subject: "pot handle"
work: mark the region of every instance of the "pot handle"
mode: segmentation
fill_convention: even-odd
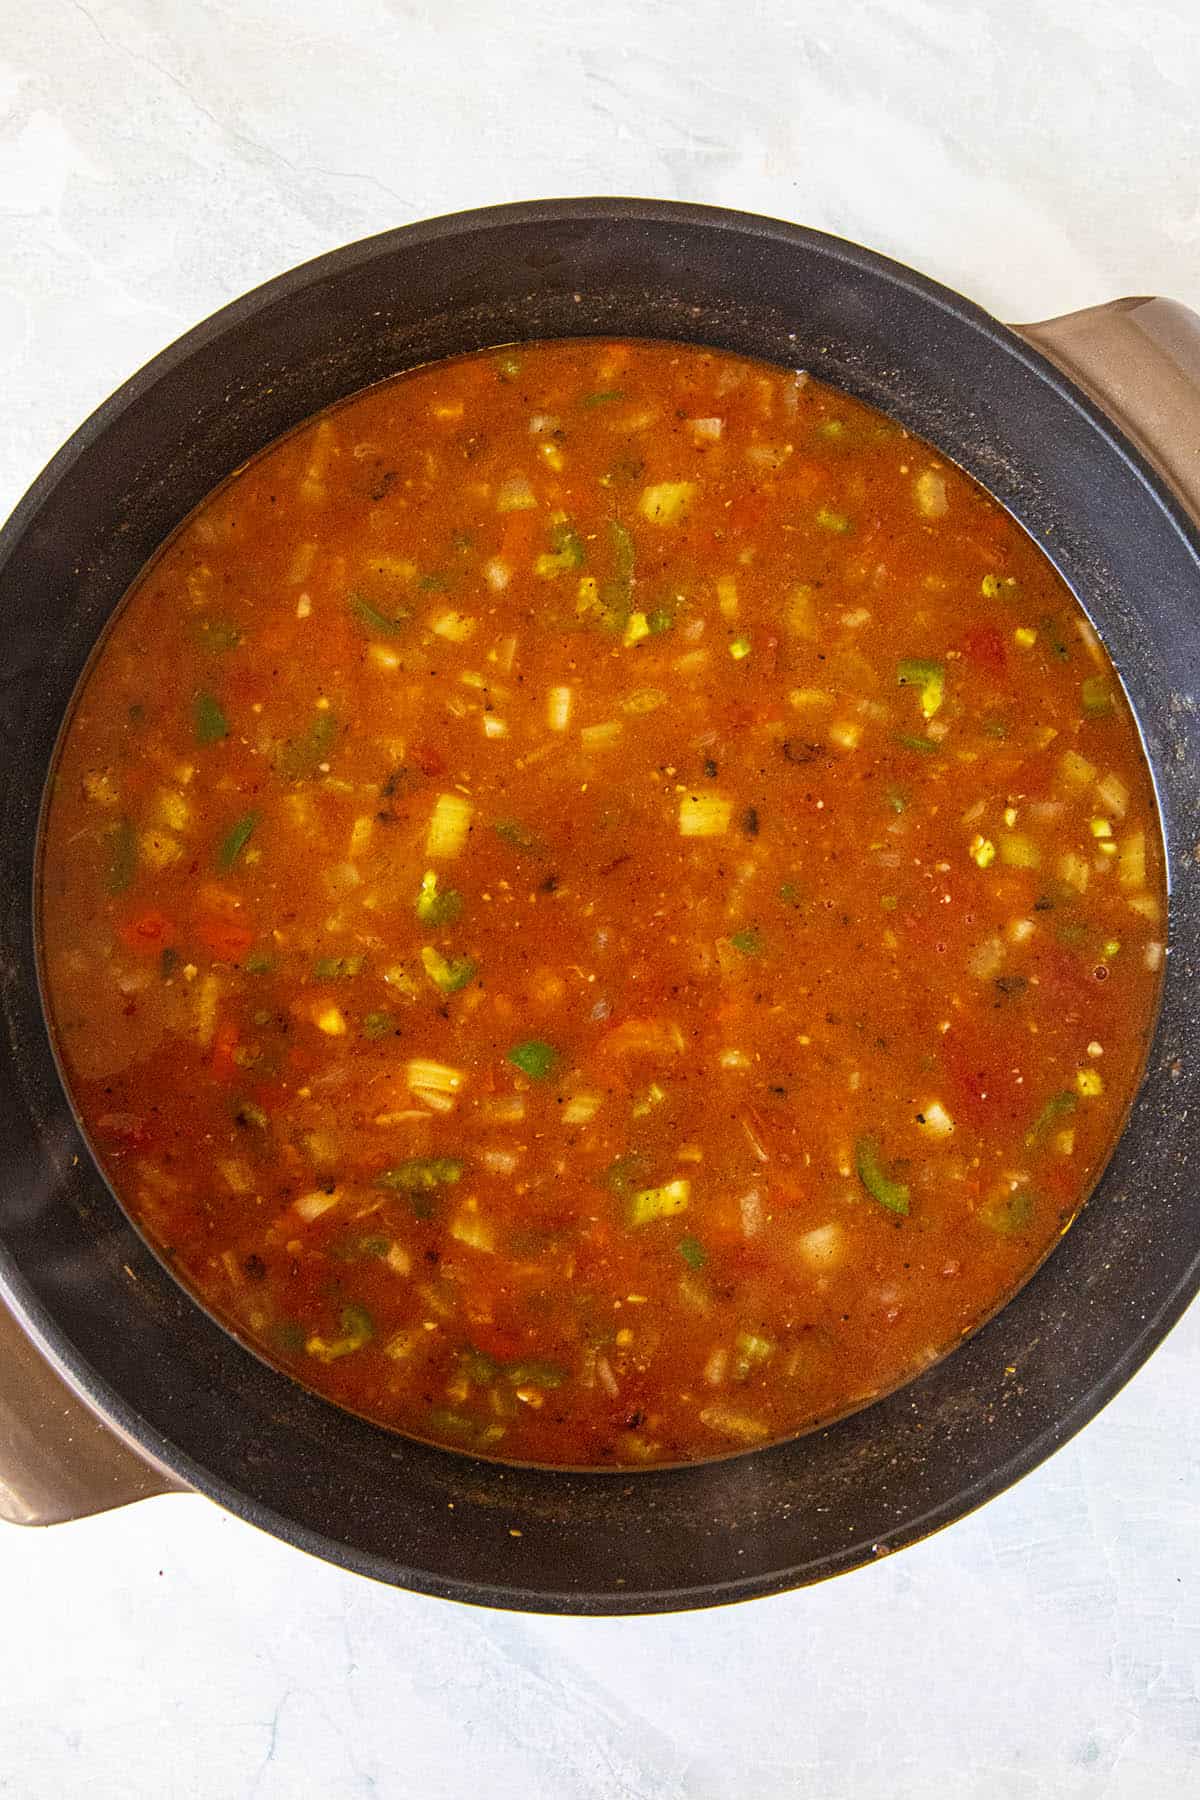
[[[47,1525],[85,1517],[150,1496],[180,1489],[179,1485],[132,1450],[96,1416],[46,1360],[6,1305],[0,1300],[0,1520],[27,1525]]]
[[[1013,328],[1092,398],[1158,470],[1194,519],[1200,523],[1200,317],[1181,304],[1157,297],[1126,297],[1039,323],[1019,325]]]

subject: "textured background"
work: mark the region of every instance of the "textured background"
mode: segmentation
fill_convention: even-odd
[[[228,298],[315,252],[411,218],[504,199],[608,191],[686,198],[761,210],[848,235],[913,263],[1011,319],[1033,319],[1129,292],[1164,292],[1200,308],[1200,47],[1193,0],[1132,7],[1107,0],[913,0],[764,0],[594,4],[446,0],[432,6],[350,0],[142,0],[129,4],[0,0],[0,505],[7,508],[78,420],[147,357]],[[719,1613],[627,1622],[558,1621],[479,1613],[386,1591],[307,1560],[192,1498],[172,1498],[38,1535],[0,1526],[0,1791],[19,1800],[358,1800],[584,1800],[1153,1800],[1196,1792],[1200,1762],[1200,1607],[1197,1596],[1200,1313],[1194,1309],[1150,1365],[1084,1435],[1007,1496],[931,1542],[821,1589]]]

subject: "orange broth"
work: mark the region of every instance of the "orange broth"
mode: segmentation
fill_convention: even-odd
[[[912,1376],[996,1309],[1055,1243],[1097,1179],[1136,1086],[1156,1007],[1165,932],[1162,855],[1151,781],[1120,684],[1078,605],[1041,553],[985,491],[893,421],[801,374],[679,344],[575,341],[527,345],[420,369],[353,398],[262,454],[202,506],[136,584],[91,665],[64,735],[45,826],[41,897],[44,980],[69,1085],[102,1168],[133,1217],[194,1293],[261,1354],[330,1399],[411,1435],[503,1459],[587,1466],[695,1460],[767,1442],[843,1413]]]

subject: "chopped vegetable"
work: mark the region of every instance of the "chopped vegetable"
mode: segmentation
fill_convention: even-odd
[[[443,793],[437,797],[426,835],[425,854],[431,858],[447,859],[458,856],[464,847],[470,832],[474,809],[471,801],[459,793]]]
[[[926,469],[915,479],[914,490],[917,508],[928,519],[939,519],[945,516],[949,509],[946,481],[942,474],[933,469]]]
[[[755,1369],[770,1359],[774,1351],[774,1346],[768,1338],[753,1332],[743,1331],[736,1334],[732,1369],[734,1380],[744,1383]]]
[[[536,574],[543,579],[553,579],[565,572],[582,568],[586,560],[586,552],[583,540],[564,515],[560,515],[551,523],[550,532],[551,550],[538,556],[534,565]]]
[[[1035,1148],[1042,1144],[1048,1136],[1062,1121],[1077,1109],[1077,1096],[1069,1091],[1062,1091],[1050,1097],[1024,1139],[1028,1148]]]
[[[681,1239],[678,1246],[679,1254],[690,1269],[697,1272],[706,1265],[708,1258],[707,1253],[702,1243],[695,1236],[688,1235]]]
[[[545,854],[546,846],[538,836],[516,820],[503,820],[495,823],[493,828],[497,836],[504,842],[522,854],[532,856],[540,856]]]
[[[203,745],[215,743],[229,735],[229,725],[224,712],[218,701],[210,693],[201,692],[196,695],[193,709],[194,735],[197,742]]]
[[[374,1336],[374,1325],[370,1313],[361,1305],[352,1305],[343,1308],[340,1315],[340,1335],[331,1339],[312,1334],[305,1343],[306,1352],[326,1364],[363,1348]]]
[[[129,890],[133,883],[137,868],[138,850],[137,834],[129,818],[123,818],[106,832],[107,860],[105,885],[109,895],[119,895]]]
[[[734,948],[744,956],[750,958],[756,958],[762,955],[765,948],[761,933],[757,927],[749,927],[732,934],[730,941]]]
[[[407,1065],[407,1079],[410,1089],[429,1093],[450,1095],[458,1092],[464,1082],[463,1072],[456,1068],[426,1059],[411,1059]]]
[[[686,837],[710,837],[723,835],[727,832],[732,812],[732,802],[714,793],[698,795],[686,795],[681,798],[679,810],[679,833]]]
[[[655,524],[672,525],[679,523],[686,515],[697,494],[697,483],[689,481],[678,481],[655,484],[644,489],[639,502],[639,510],[643,518]]]
[[[1111,688],[1107,678],[1100,676],[1093,676],[1085,679],[1081,687],[1081,696],[1084,713],[1088,718],[1099,718],[1111,715],[1115,709]]]
[[[677,1215],[687,1210],[691,1191],[690,1181],[684,1178],[677,1178],[659,1186],[636,1190],[631,1195],[628,1208],[628,1220],[631,1226],[640,1226],[658,1219]]]
[[[1026,1230],[1033,1220],[1035,1205],[1034,1195],[1028,1187],[1018,1184],[999,1193],[980,1206],[976,1216],[988,1229],[1002,1236],[1014,1236]]]
[[[218,848],[216,862],[219,870],[226,872],[233,868],[244,851],[260,820],[256,810],[243,815],[229,828]]]
[[[983,577],[980,586],[980,590],[984,597],[989,599],[1006,598],[1013,598],[1018,590],[1019,584],[1014,577],[991,573]]]
[[[412,1157],[383,1170],[376,1178],[376,1186],[406,1192],[426,1192],[443,1187],[455,1185],[461,1180],[465,1165],[463,1159],[455,1157],[437,1156],[433,1157]]]
[[[280,771],[285,779],[292,781],[311,779],[319,772],[337,736],[338,724],[330,711],[319,711],[306,732],[285,744],[280,760]]]
[[[415,905],[416,915],[420,922],[433,930],[457,922],[463,910],[463,896],[455,889],[441,889],[436,871],[430,870],[423,875],[420,889]]]
[[[421,960],[426,973],[433,985],[443,994],[450,995],[458,992],[473,980],[477,972],[477,965],[475,961],[465,956],[446,958],[430,945],[424,945],[421,950]]]
[[[348,957],[323,957],[315,960],[312,971],[312,979],[319,981],[341,980],[355,977],[361,973],[366,960],[364,955]]]
[[[496,505],[497,511],[503,514],[535,509],[537,502],[532,487],[524,476],[517,475],[504,480],[498,489]]]
[[[908,1186],[889,1176],[882,1163],[877,1139],[863,1135],[856,1140],[855,1151],[856,1168],[861,1182],[873,1199],[888,1210],[901,1215],[907,1215],[910,1208],[910,1191]]]
[[[541,1081],[549,1077],[557,1068],[559,1060],[558,1052],[549,1044],[539,1040],[528,1040],[515,1045],[508,1053],[507,1060],[532,1080]]]
[[[386,614],[371,604],[361,593],[354,591],[347,596],[347,603],[351,613],[359,624],[368,631],[383,636],[393,636],[401,634],[407,629],[411,621],[411,613],[401,608],[394,614]]]
[[[941,708],[945,695],[945,669],[942,663],[917,659],[906,659],[897,663],[897,685],[902,686],[914,686],[919,689],[922,714],[927,719],[932,718]]]

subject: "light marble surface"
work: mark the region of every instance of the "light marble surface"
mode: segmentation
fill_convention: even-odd
[[[0,505],[8,506],[75,423],[151,353],[238,291],[325,248],[414,217],[497,200],[558,193],[631,192],[726,203],[794,218],[876,245],[963,289],[1007,318],[1035,318],[1126,292],[1162,291],[1200,307],[1200,47],[1193,0],[1130,7],[1113,0],[956,0],[553,3],[215,0],[1,0],[0,125]],[[585,1622],[490,1615],[383,1590],[308,1560],[193,1498],[171,1498],[39,1535],[0,1526],[0,1794],[19,1800],[339,1800],[372,1795],[418,1800],[793,1800],[1155,1800],[1200,1786],[1200,1610],[1197,1603],[1200,1313],[1194,1309],[1152,1363],[1085,1434],[1019,1487],[946,1535],[824,1588],[723,1612],[644,1621]]]

